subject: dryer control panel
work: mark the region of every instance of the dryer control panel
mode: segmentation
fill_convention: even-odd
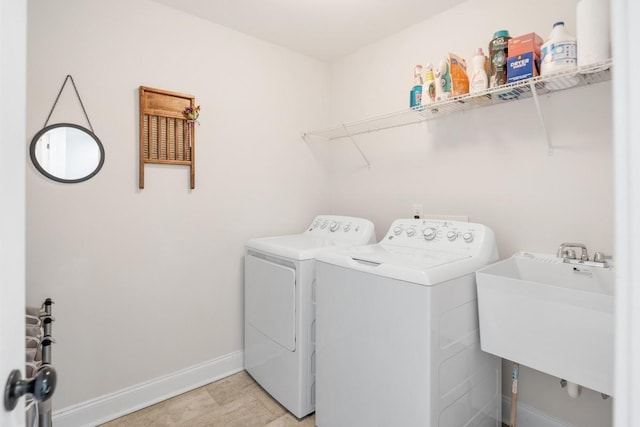
[[[493,231],[489,228],[482,224],[466,222],[424,219],[397,219],[392,224],[381,243],[385,245],[399,246],[462,254],[475,255],[488,249],[492,251],[495,246],[495,239]]]
[[[375,242],[374,226],[372,222],[366,219],[354,217],[334,215],[320,215],[315,217],[311,224],[304,234],[318,237],[322,237],[349,242],[355,245],[370,244]]]

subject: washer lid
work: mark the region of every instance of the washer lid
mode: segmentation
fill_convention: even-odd
[[[482,261],[467,254],[462,254],[403,247],[394,245],[376,244],[320,253],[315,259],[325,263],[386,277],[423,285],[434,285],[473,272],[484,265]]]
[[[270,254],[296,260],[306,260],[315,258],[318,253],[324,250],[335,248],[343,248],[351,246],[353,243],[332,239],[301,234],[299,235],[282,236],[276,237],[258,238],[249,240],[246,245],[247,248],[256,250]]]

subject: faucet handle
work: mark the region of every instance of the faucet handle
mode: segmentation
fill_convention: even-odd
[[[593,261],[596,262],[602,263],[606,262],[605,259],[607,258],[603,252],[595,252],[594,254]]]

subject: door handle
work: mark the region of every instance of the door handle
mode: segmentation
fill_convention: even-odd
[[[20,370],[16,369],[11,372],[7,381],[4,392],[4,406],[6,411],[12,411],[16,406],[19,399],[26,394],[32,394],[34,401],[43,402],[51,398],[55,390],[57,382],[57,374],[54,368],[48,365],[44,365],[38,370],[33,378],[24,380],[22,379]]]

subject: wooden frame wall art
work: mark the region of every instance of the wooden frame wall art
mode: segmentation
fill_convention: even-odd
[[[189,120],[185,114],[186,108],[197,109],[194,96],[147,87],[140,86],[140,154],[139,177],[139,188],[144,189],[144,164],[183,165],[190,167],[190,188],[195,189],[195,120]]]

